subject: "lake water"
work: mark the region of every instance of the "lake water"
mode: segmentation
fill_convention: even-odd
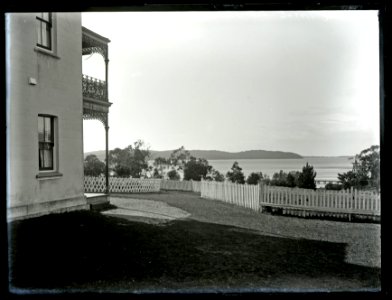
[[[243,172],[246,178],[251,172],[261,172],[268,175],[272,178],[273,174],[282,170],[286,173],[290,171],[302,171],[302,167],[306,165],[306,162],[313,166],[317,174],[316,176],[316,180],[337,180],[338,173],[346,172],[352,169],[352,161],[347,157],[305,157],[301,159],[245,159],[213,160],[208,160],[209,164],[215,169],[225,175],[231,168],[234,162],[237,161]]]

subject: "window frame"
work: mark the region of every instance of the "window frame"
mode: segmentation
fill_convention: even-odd
[[[43,120],[43,141],[41,141],[39,136],[40,132],[38,126],[38,164],[39,172],[52,171],[52,172],[56,170],[56,144],[57,136],[55,128],[56,116],[44,114],[38,114],[38,125],[39,127],[40,118],[44,119]],[[41,155],[41,150],[45,150],[45,145],[48,145],[48,147],[51,152],[51,166],[45,168],[45,162],[40,163],[42,162]],[[45,141],[46,130],[45,126],[45,119],[50,119],[50,141]]]
[[[38,15],[37,14],[36,19],[38,22],[37,26],[41,26],[41,25],[45,26],[45,29],[42,29],[39,27],[36,28],[37,32],[38,33],[36,46],[50,51],[53,51],[53,15],[51,12],[47,12],[48,14],[48,19],[43,18],[42,15]],[[43,44],[40,44],[40,39],[42,42],[43,38],[42,30],[46,30],[47,34],[48,43],[49,45],[47,46]]]

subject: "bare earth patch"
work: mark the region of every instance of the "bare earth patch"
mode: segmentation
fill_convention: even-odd
[[[186,218],[190,216],[190,214],[183,210],[169,205],[163,202],[159,201],[140,199],[126,198],[110,197],[110,203],[118,208],[108,210],[101,213],[106,215],[122,217],[129,220],[138,220],[142,222],[149,223],[159,224],[160,223],[165,223],[173,220]]]

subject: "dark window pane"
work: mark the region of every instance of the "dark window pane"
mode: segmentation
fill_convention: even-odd
[[[51,48],[51,29],[48,23],[46,26],[46,32],[44,33],[45,39],[44,38],[45,44],[45,46],[49,48]]]
[[[39,150],[39,167],[41,170],[44,166],[44,150]]]

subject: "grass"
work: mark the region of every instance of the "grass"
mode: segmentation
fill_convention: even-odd
[[[125,291],[129,292],[204,289],[210,290],[275,288],[333,290],[379,289],[380,284],[380,269],[353,265],[344,262],[346,244],[302,239],[268,236],[236,226],[217,224],[195,219],[177,220],[164,225],[154,225],[101,215],[97,212],[87,211],[61,213],[10,223],[10,247],[11,287],[31,291],[39,289],[56,289],[62,291],[78,290],[87,291]],[[194,203],[183,204],[191,210]]]

